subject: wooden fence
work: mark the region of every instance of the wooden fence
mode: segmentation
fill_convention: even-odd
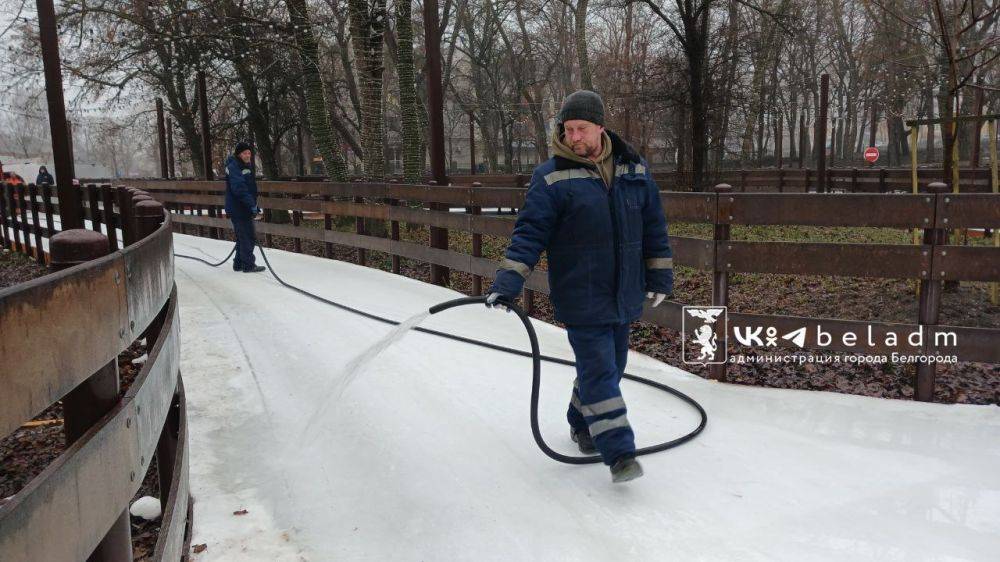
[[[50,261],[56,272],[0,291],[0,395],[5,398],[0,414],[0,436],[7,436],[54,403],[62,400],[67,449],[0,509],[0,561],[37,561],[132,560],[128,507],[156,455],[163,515],[152,560],[179,560],[185,555],[191,517],[188,478],[189,450],[183,385],[179,371],[179,327],[173,265],[171,224],[161,205],[131,188],[85,187],[85,215],[94,220],[93,230],[58,231],[58,204],[48,187],[24,186],[13,189],[3,183],[0,193],[0,240],[6,249],[34,256],[41,262]],[[149,356],[124,396],[119,394],[117,355],[144,337]]]
[[[916,279],[921,287],[919,314],[910,324],[730,312],[730,327],[789,329],[805,327],[810,334],[820,327],[832,336],[829,345],[807,342],[806,349],[867,353],[954,354],[961,361],[1000,363],[1000,329],[938,325],[942,283],[951,280],[1000,281],[1000,248],[947,245],[945,231],[952,228],[1000,228],[1000,194],[949,194],[944,184],[936,184],[920,194],[859,194],[736,193],[727,185],[702,193],[660,192],[668,221],[713,224],[714,239],[671,236],[675,265],[713,273],[713,305],[728,305],[728,277],[736,272]],[[392,272],[400,273],[399,258],[408,258],[472,274],[474,294],[482,294],[484,277],[493,277],[498,263],[482,256],[482,235],[510,238],[514,223],[511,217],[483,215],[483,208],[521,207],[526,191],[522,188],[455,187],[385,183],[261,182],[258,204],[263,208],[324,214],[324,229],[286,224],[258,223],[257,232],[358,248],[358,263],[366,263],[362,250],[382,251],[392,256]],[[730,225],[800,225],[842,227],[858,226],[919,229],[922,244],[906,245],[735,241],[729,238]],[[174,212],[174,223],[192,233],[218,237],[219,229],[231,229],[231,223],[222,217],[223,182],[153,180],[138,183]],[[471,254],[400,240],[399,227],[403,222],[463,231],[472,234]],[[682,303],[668,302],[655,309],[647,309],[643,319],[674,330],[681,330]],[[917,399],[932,399],[936,364],[918,366]],[[884,341],[888,332],[907,333],[923,329],[923,343],[914,347],[904,340],[892,347]],[[549,293],[546,276],[535,274],[526,282],[526,301],[530,307],[532,292]],[[859,347],[844,344],[845,333],[865,334],[870,326],[876,345]],[[355,232],[342,232],[331,229],[334,215],[357,218]],[[386,237],[368,235],[361,219],[387,222]],[[935,333],[955,334],[957,345],[947,349],[935,343]],[[726,364],[711,367],[711,377],[725,380]],[[432,210],[433,204],[446,204],[452,211]]]

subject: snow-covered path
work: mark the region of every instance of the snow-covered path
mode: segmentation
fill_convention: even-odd
[[[707,560],[995,560],[1000,549],[1000,408],[927,404],[824,393],[734,386],[707,381],[633,352],[628,370],[673,385],[702,403],[709,415],[708,429],[692,443],[642,459],[647,476],[626,485],[612,485],[605,466],[568,466],[553,462],[534,447],[528,423],[530,361],[411,331],[373,359],[344,387],[345,371],[392,328],[320,304],[283,288],[267,274],[248,275],[179,258],[176,262],[181,311],[182,367],[189,407],[192,492],[195,498],[194,543],[209,546],[193,560]],[[347,263],[270,250],[270,259],[284,279],[343,303],[402,321],[458,294],[450,290]],[[675,398],[628,381],[623,387],[640,446],[675,438],[697,425],[696,412]],[[426,319],[422,325],[526,349],[528,340],[514,315],[464,306]],[[542,432],[555,449],[574,455],[563,417],[574,373],[568,367],[543,365]],[[231,247],[224,242],[175,234],[176,252],[222,258]],[[563,330],[536,322],[544,354],[572,358]],[[306,423],[319,410],[313,428]]]

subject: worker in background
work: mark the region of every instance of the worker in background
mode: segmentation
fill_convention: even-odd
[[[226,184],[225,209],[233,224],[236,241],[236,249],[233,264],[234,271],[249,272],[263,272],[265,267],[256,265],[254,256],[255,234],[253,220],[261,211],[257,206],[257,189],[253,165],[253,154],[251,146],[244,142],[238,142],[235,147],[233,155],[229,156],[226,162]]]
[[[544,250],[547,254],[549,288],[556,321],[564,322],[575,357],[577,374],[567,415],[571,438],[585,454],[599,451],[615,482],[626,482],[642,475],[642,467],[635,458],[634,435],[619,385],[626,366],[630,325],[642,315],[644,296],[657,306],[673,291],[672,252],[658,189],[647,163],[622,139],[605,128],[604,102],[595,92],[580,90],[566,97],[560,110],[552,141],[555,156],[535,168],[523,208],[519,212],[505,260],[488,292],[486,304],[491,307],[515,301]]]
[[[40,167],[36,179],[35,184],[40,186],[46,184],[50,185],[54,185],[54,178],[44,165]]]

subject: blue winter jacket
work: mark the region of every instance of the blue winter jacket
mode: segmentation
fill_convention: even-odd
[[[225,209],[228,216],[238,218],[249,218],[253,216],[254,210],[257,206],[257,187],[253,168],[234,155],[230,155],[226,162],[226,182]]]
[[[645,292],[650,291],[671,295],[673,290],[672,251],[669,245],[667,226],[657,187],[646,162],[626,142],[608,130],[611,140],[615,174],[611,187],[607,189],[596,168],[555,155],[534,170],[524,205],[519,213],[505,260],[490,290],[513,300],[520,294],[526,279],[538,262],[542,252],[547,251],[550,297],[557,320],[569,325],[588,325],[632,322],[641,316]]]

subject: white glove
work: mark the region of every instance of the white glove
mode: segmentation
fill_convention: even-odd
[[[502,296],[500,292],[494,292],[488,294],[485,304],[488,308],[498,308],[505,311],[509,313],[511,312],[510,308],[509,308],[497,300]]]
[[[649,299],[653,299],[652,307],[656,307],[662,303],[667,296],[666,294],[661,293],[647,292],[646,297]]]

